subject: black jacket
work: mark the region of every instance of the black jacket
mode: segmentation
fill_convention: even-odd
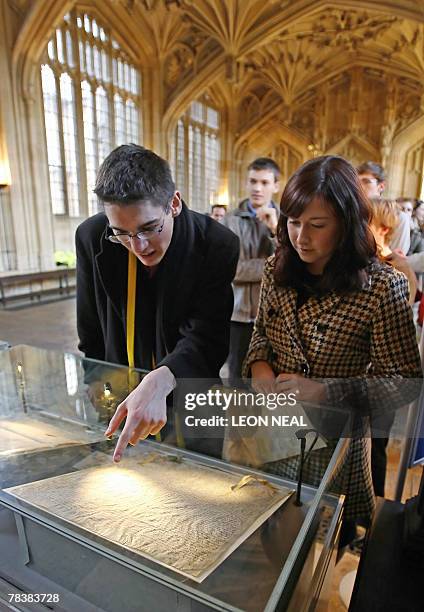
[[[216,378],[228,354],[230,319],[233,307],[233,296],[231,282],[235,274],[239,252],[239,240],[233,233],[207,216],[191,211],[184,204],[181,214],[175,218],[173,235],[168,249],[156,272],[157,291],[156,296],[156,344],[159,348],[156,355],[157,366],[167,365],[176,378]],[[128,251],[120,245],[113,244],[105,239],[107,219],[102,212],[82,222],[76,233],[77,271],[77,325],[80,342],[79,347],[86,357],[127,365],[126,342],[126,311]]]

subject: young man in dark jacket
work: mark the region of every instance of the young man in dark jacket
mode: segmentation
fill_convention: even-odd
[[[168,163],[152,152],[140,146],[132,144],[119,146],[105,159],[98,173],[95,192],[104,204],[104,211],[86,220],[78,227],[76,235],[77,265],[77,320],[81,351],[88,357],[126,365],[152,370],[118,407],[105,435],[113,434],[126,416],[126,422],[115,449],[114,460],[119,461],[126,446],[159,431],[166,422],[166,398],[175,386],[178,378],[216,378],[228,352],[230,319],[233,306],[232,280],[235,273],[239,251],[238,240],[229,230],[206,216],[189,210],[176,190]],[[131,304],[135,309],[131,320]],[[135,330],[131,341],[131,329]]]

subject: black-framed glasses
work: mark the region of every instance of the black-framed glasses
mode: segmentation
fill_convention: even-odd
[[[131,243],[131,240],[135,238],[148,240],[152,239],[161,233],[164,227],[167,211],[163,217],[162,222],[156,227],[150,230],[144,230],[133,234],[127,233],[116,233],[110,225],[108,225],[108,231],[113,232],[106,235],[106,239],[115,244],[123,244],[127,245]]]

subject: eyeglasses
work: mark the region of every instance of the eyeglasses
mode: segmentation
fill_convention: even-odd
[[[108,224],[108,229],[113,233],[106,235],[106,239],[115,244],[123,244],[127,245],[131,243],[131,240],[136,238],[141,239],[150,240],[162,232],[165,223],[166,213],[165,214],[162,221],[159,226],[151,230],[141,231],[133,234],[127,233],[115,233],[112,227]]]

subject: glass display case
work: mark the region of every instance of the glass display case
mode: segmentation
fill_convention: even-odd
[[[115,440],[104,439],[104,431],[118,404],[141,379],[143,372],[66,354],[21,345],[0,353],[0,560],[0,601],[21,609],[34,609],[33,605],[72,611],[115,610],[247,610],[251,611],[325,609],[328,584],[335,561],[343,510],[343,498],[330,487],[347,451],[347,442],[341,438],[331,456],[318,488],[303,483],[301,506],[295,503],[296,482],[248,466],[221,460],[219,440],[215,440],[213,452],[200,440],[190,450],[171,419],[163,435],[128,448],[120,465],[112,463]]]

